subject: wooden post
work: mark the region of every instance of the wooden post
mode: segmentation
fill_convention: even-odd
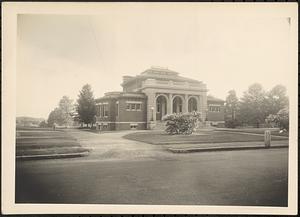
[[[267,130],[266,130],[264,134],[264,141],[265,147],[269,148],[271,145],[271,131]]]

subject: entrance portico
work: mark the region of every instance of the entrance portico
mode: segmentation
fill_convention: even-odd
[[[154,122],[162,120],[163,116],[168,115],[166,114],[180,113],[195,112],[199,112],[202,120],[205,120],[206,114],[206,91],[204,92],[192,93],[189,91],[185,91],[191,93],[184,94],[175,93],[175,91],[171,91],[171,93],[167,93],[171,90],[165,90],[165,92],[158,92],[154,89],[146,89],[145,93],[148,99],[148,109],[147,114],[148,112],[147,120],[148,122],[152,121],[152,117]]]

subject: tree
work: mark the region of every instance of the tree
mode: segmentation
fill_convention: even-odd
[[[282,109],[288,106],[288,102],[289,102],[288,98],[286,94],[286,87],[282,85],[275,85],[267,94],[267,109],[269,114],[276,114]]]
[[[90,85],[89,84],[85,84],[87,85],[84,85],[78,96],[77,104],[76,109],[77,110],[80,121],[88,125],[90,122],[93,125],[94,116],[96,115],[96,106],[92,90]]]
[[[62,121],[61,120],[61,110],[58,108],[56,108],[52,111],[51,111],[48,117],[48,121],[47,119],[48,125],[50,127],[52,127],[54,123],[55,123],[60,125]]]
[[[68,126],[72,125],[73,121],[73,119],[72,115],[74,111],[73,111],[74,109],[73,100],[66,96],[63,96],[61,100],[59,102],[60,117],[61,119],[60,121],[61,125]]]
[[[231,90],[228,92],[228,96],[226,97],[225,110],[225,124],[227,127],[234,128],[239,124],[237,119],[237,115],[239,103],[238,96],[237,98],[235,90]]]
[[[48,120],[48,125],[51,126],[55,123],[62,126],[68,126],[72,125],[73,121],[73,119],[72,115],[74,107],[73,104],[73,100],[66,96],[63,96],[61,100],[59,102],[58,107],[53,110],[49,115]]]
[[[240,111],[242,120],[242,122],[249,124],[255,124],[258,128],[260,124],[265,122],[265,119],[268,114],[268,112],[266,108],[266,93],[261,85],[257,83],[254,84],[250,86],[249,87],[247,91],[246,91],[241,99],[240,107]]]
[[[44,128],[46,128],[48,125],[44,119],[43,121],[39,123],[39,127]]]

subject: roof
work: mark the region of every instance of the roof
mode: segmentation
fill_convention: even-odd
[[[108,99],[112,99],[125,98],[146,98],[146,95],[144,93],[128,92],[108,92],[106,93],[105,93],[103,97],[97,98],[95,101],[97,102]]]
[[[215,97],[211,95],[208,95],[207,97],[207,101],[218,102],[223,102],[224,104],[225,101],[221,99]]]
[[[172,70],[167,69],[169,68],[155,67],[151,67],[151,68],[146,70],[139,75],[131,77],[129,75],[127,81],[123,81],[122,86],[123,86],[133,81],[140,80],[145,80],[149,78],[153,79],[164,80],[180,81],[185,82],[198,83],[202,83],[202,82],[197,80],[179,76],[179,73]]]

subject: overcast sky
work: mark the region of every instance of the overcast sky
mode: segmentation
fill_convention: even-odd
[[[153,66],[162,66],[178,72],[182,76],[200,80],[206,83],[210,94],[216,97],[225,99],[229,89],[236,89],[239,98],[248,87],[255,82],[261,83],[267,90],[278,84],[282,84],[288,87],[287,70],[290,64],[289,59],[291,54],[289,42],[290,37],[289,20],[284,17],[257,18],[253,17],[237,19],[233,17],[203,17],[195,10],[184,10],[179,13],[166,9],[165,10],[123,11],[103,11],[97,15],[92,16],[80,15],[18,15],[17,53],[17,116],[30,116],[47,118],[50,111],[56,107],[60,99],[64,94],[75,100],[82,86],[87,83],[91,84],[96,98],[102,96],[105,92],[122,90],[120,84],[124,75],[136,75]]]

